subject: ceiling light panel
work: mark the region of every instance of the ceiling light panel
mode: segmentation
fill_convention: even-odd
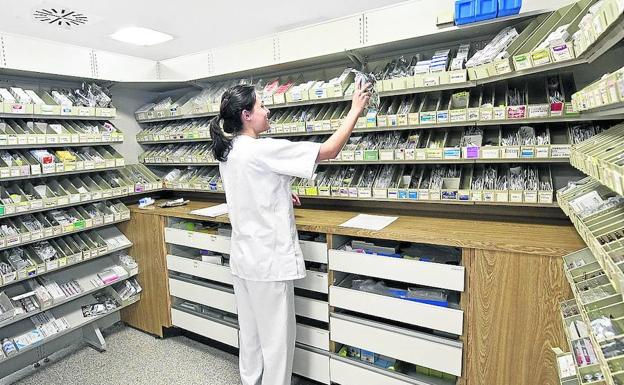
[[[127,27],[119,30],[110,36],[112,39],[126,43],[141,46],[151,46],[163,43],[172,40],[173,36],[165,33],[142,27]]]

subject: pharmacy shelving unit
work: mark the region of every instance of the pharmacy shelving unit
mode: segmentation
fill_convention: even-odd
[[[604,111],[584,111],[573,95],[577,88],[572,71],[587,68],[624,38],[624,18],[619,2],[609,1],[599,4],[591,0],[582,0],[553,12],[538,16],[526,26],[508,48],[508,58],[463,69],[380,79],[376,85],[381,101],[379,110],[370,110],[358,119],[352,139],[335,159],[321,164],[313,180],[292,179],[293,192],[314,200],[391,202],[453,204],[478,206],[495,205],[535,207],[557,207],[554,192],[581,176],[569,165],[570,147],[586,137],[581,134],[597,127],[609,127],[624,118],[622,109],[614,108]],[[138,159],[165,180],[165,188],[173,190],[218,193],[222,192],[215,162],[210,153],[209,121],[218,109],[224,84],[215,84],[177,98],[161,99],[138,110],[135,117],[144,128],[136,137],[146,150]],[[303,88],[289,79],[265,88],[261,95],[263,102],[272,110],[271,128],[264,136],[269,137],[321,141],[339,127],[354,88],[353,75],[345,71],[340,77]],[[571,35],[579,31],[577,40],[556,47],[542,48],[538,45],[557,28],[564,28]],[[531,126],[536,140],[527,145],[516,143],[509,145],[508,138],[517,134],[523,126]],[[531,176],[532,186],[496,186],[495,179],[514,179],[518,173]],[[550,102],[553,91],[547,85],[555,79],[562,101]],[[591,28],[582,20],[588,12],[597,15]],[[512,105],[512,95],[517,91],[524,96],[522,104]],[[454,95],[466,91],[465,98],[458,101]],[[309,114],[304,120],[296,118],[305,110]],[[624,75],[613,74],[613,84]]]
[[[624,348],[619,340],[624,332],[622,322],[624,303],[621,296],[611,284],[608,277],[590,248],[586,248],[564,256],[564,270],[574,295],[573,299],[565,301],[561,304],[562,318],[569,346],[577,376],[577,383],[581,384],[590,383],[615,385],[624,382]]]
[[[123,142],[123,133],[108,120],[116,116],[116,109],[66,106],[57,105],[47,91],[38,89],[37,93],[46,104],[0,103],[0,227],[0,263],[2,267],[0,277],[0,340],[4,341],[0,362],[0,378],[31,364],[37,365],[59,349],[84,340],[97,349],[105,351],[106,345],[100,330],[120,321],[120,310],[139,300],[141,294],[125,295],[124,288],[132,282],[138,288],[135,277],[139,268],[128,264],[126,251],[133,245],[115,226],[130,220],[130,212],[121,199],[162,188],[162,182],[142,165],[125,165],[125,159],[111,145]],[[118,306],[96,315],[83,315],[83,307],[100,302],[104,298],[113,298]],[[42,254],[44,249],[50,253],[49,258]]]
[[[357,212],[296,208],[295,216],[307,271],[307,278],[296,282],[297,345],[294,367],[296,373],[326,384],[417,384],[496,383],[496,378],[516,378],[505,383],[524,384],[531,378],[540,383],[554,383],[550,349],[524,357],[521,365],[513,369],[518,353],[512,346],[528,343],[532,346],[561,346],[564,337],[553,337],[552,324],[560,324],[557,308],[567,293],[560,261],[560,256],[581,248],[583,244],[572,227],[498,222],[405,216],[380,232],[339,227]],[[216,204],[205,200],[192,200],[187,206],[165,209],[142,210],[133,205],[131,221],[121,227],[134,245],[132,254],[140,265],[147,267],[142,282],[152,288],[137,307],[124,314],[124,321],[137,328],[162,337],[166,328],[177,327],[233,347],[238,345],[236,311],[227,254],[230,250],[228,216],[209,218],[192,215],[190,211]],[[422,303],[400,298],[401,291],[410,287],[446,290],[448,296],[445,304]],[[354,252],[354,241],[365,241],[381,246],[401,241],[400,258]],[[397,289],[393,297],[354,286],[358,279],[371,279]],[[508,369],[486,370],[477,358],[484,353],[495,367]],[[540,332],[515,334],[513,330],[528,325]],[[379,360],[374,364],[366,361],[367,352],[374,352]],[[505,315],[508,307],[521,316],[511,319]],[[517,274],[499,274],[518,267],[523,266]],[[546,284],[543,275],[546,270],[553,274]],[[518,293],[519,284],[532,293]],[[402,362],[392,370],[393,359]],[[431,257],[410,259],[404,255]],[[139,229],[160,229],[147,233]]]
[[[568,309],[568,315],[564,314],[563,319],[575,365],[579,383],[620,384],[624,381],[624,368],[621,361],[624,351],[617,338],[623,331],[620,324],[624,284],[624,206],[621,195],[616,194],[615,185],[611,184],[613,189],[607,187],[607,180],[602,172],[601,180],[590,176],[558,192],[560,205],[574,224],[579,234],[588,247],[572,254],[564,256],[564,270],[572,288],[575,298],[562,304],[562,309]],[[605,137],[611,140],[621,127],[617,126],[598,135],[601,139],[590,139],[573,148],[573,164],[591,175],[599,176],[593,172],[596,165],[592,163],[584,149],[592,148],[591,144],[602,143]],[[613,141],[610,147],[617,148],[622,142],[621,135],[619,141]],[[609,334],[604,333],[604,323],[609,324]],[[587,356],[583,354],[584,350],[590,352]]]
[[[560,206],[572,221],[588,248],[564,257],[564,269],[575,297],[561,305],[569,314],[562,315],[579,384],[589,383],[614,385],[624,383],[623,349],[618,338],[623,332],[621,325],[624,287],[624,178],[624,125],[620,123],[571,147],[570,164],[589,176],[557,192]],[[601,116],[614,116],[622,113],[624,101],[624,70],[620,69],[604,76],[571,96],[574,108],[582,114]]]

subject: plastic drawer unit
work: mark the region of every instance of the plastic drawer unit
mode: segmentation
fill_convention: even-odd
[[[229,267],[193,259],[182,256],[169,254],[167,257],[167,267],[169,271],[186,274],[221,283],[232,285],[232,275]]]
[[[456,291],[463,291],[465,270],[463,266],[459,266],[428,262],[423,262],[399,258],[392,258],[341,250],[329,250],[329,270],[339,271],[348,273],[357,274],[386,279]]]
[[[330,360],[329,353],[320,351],[297,344],[294,354],[293,367],[293,373],[300,375],[325,384],[330,384]]]
[[[228,254],[230,253],[230,238],[225,236],[209,234],[195,231],[191,231],[167,227],[165,230],[165,242],[177,245],[190,247]]]
[[[238,329],[236,325],[231,325],[225,322],[203,315],[187,311],[171,308],[172,324],[177,327],[187,330],[233,347],[239,347],[239,340]]]
[[[454,334],[461,335],[463,330],[463,311],[458,309],[431,305],[362,291],[350,289],[352,277],[348,277],[337,286],[331,286],[330,291],[329,302],[331,306],[383,318]]]
[[[170,295],[179,298],[197,303],[234,314],[237,313],[235,297],[233,289],[198,281],[194,281],[187,278],[180,277],[172,278],[169,279]]]
[[[458,376],[462,375],[462,358],[463,344],[455,340],[432,335],[357,317],[338,313],[331,313],[330,330],[332,341],[363,349],[411,363]]]

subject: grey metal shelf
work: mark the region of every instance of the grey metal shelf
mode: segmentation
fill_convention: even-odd
[[[105,253],[92,258],[86,259],[81,260],[75,263],[68,264],[60,268],[44,272],[44,273],[36,275],[32,277],[28,277],[21,279],[17,279],[4,285],[0,285],[0,288],[10,286],[20,282],[23,282],[33,278],[45,275],[49,273],[56,272],[75,266],[103,257],[119,251],[121,251],[129,248],[133,245],[132,243],[129,245],[117,248],[110,250]],[[119,223],[118,221],[114,223]]]
[[[2,328],[12,324],[31,317],[35,315],[52,309],[86,296],[97,292],[105,288],[124,281],[133,277],[139,273],[134,273],[136,274],[131,274],[127,277],[123,279],[118,280],[109,284],[91,289],[53,304],[47,307],[43,307],[36,311],[28,313],[23,314],[17,317],[1,322],[0,323],[0,328]]]
[[[608,118],[614,116],[624,116],[624,102],[619,102],[621,103],[616,103],[599,107],[593,108],[586,111],[581,112],[581,116],[589,115],[596,116],[602,116]]]
[[[382,160],[372,161],[325,161],[318,164],[320,165],[366,165],[405,164],[476,164],[499,163],[569,163],[569,158],[507,158],[485,159],[464,159],[416,160],[390,160],[386,161]]]
[[[52,239],[59,238],[64,236],[78,233],[108,226],[127,221],[127,219],[119,220],[107,223],[103,223],[102,225],[95,225],[88,228],[84,228],[64,233],[63,234],[44,237],[38,239],[25,242],[21,242],[18,244],[10,246],[7,246],[0,248],[0,251],[30,244],[47,240]],[[8,285],[0,285],[0,287],[4,286]]]
[[[97,172],[104,171],[116,170],[124,168],[124,166],[117,166],[115,167],[109,167],[96,169],[78,170],[65,172],[55,173],[50,173],[35,175],[24,176],[4,178],[0,178],[0,183],[3,182],[13,181],[20,180],[26,180],[43,178],[64,176],[67,175],[81,174],[86,173],[93,173]]]
[[[207,112],[207,113],[188,115],[173,116],[160,118],[156,118],[141,120],[137,120],[138,123],[143,123],[160,122],[178,120],[194,119],[195,118],[210,117],[215,116],[219,113],[215,112]]]
[[[19,369],[36,362],[61,349],[62,348],[78,341],[86,339],[89,344],[93,346],[93,341],[90,337],[94,334],[98,334],[101,339],[100,327],[109,327],[120,320],[119,312],[122,309],[132,305],[140,300],[140,296],[134,299],[105,314],[83,319],[84,322],[74,325],[67,329],[48,337],[41,341],[31,345],[4,359],[0,368],[0,377],[3,377],[14,372]],[[87,332],[83,329],[92,325],[91,331]],[[103,350],[105,349],[105,345],[97,348]],[[84,299],[84,297],[78,299]]]
[[[386,160],[364,161],[324,161],[319,163],[319,165],[374,165],[397,164],[474,164],[497,163],[569,163],[569,158],[501,158],[487,159],[483,158],[473,159],[436,159],[414,160]],[[185,163],[177,163],[169,162],[167,163],[144,163],[145,165],[166,167],[181,166],[185,167],[196,166],[218,166],[219,162]]]
[[[0,113],[0,118],[25,119],[58,120],[72,120],[107,121],[116,118],[114,117],[88,116],[62,115],[35,114],[20,114],[4,113]]]
[[[440,204],[463,205],[506,206],[533,207],[554,208],[558,208],[557,202],[549,203],[534,203],[512,202],[488,202],[470,201],[448,200],[423,200],[401,199],[377,198],[360,198],[346,197],[324,196],[310,196],[302,195],[298,197],[304,199],[319,200],[317,199],[330,200],[366,201],[377,202],[392,202],[422,204]],[[166,188],[168,190],[172,191],[205,193],[218,194],[224,194],[224,191],[212,191],[189,189]]]
[[[63,208],[72,207],[81,205],[86,204],[109,200],[118,199],[131,196],[142,195],[158,191],[162,191],[162,189],[155,189],[142,192],[134,192],[126,194],[109,197],[88,200],[74,203],[70,203],[63,205],[58,205],[51,207],[45,207],[38,209],[30,210],[23,212],[1,215],[0,219],[13,217],[28,214],[58,209]]]
[[[143,164],[147,166],[165,166],[163,167],[178,166],[190,167],[193,166],[217,166],[219,162],[214,162],[192,163],[175,163],[171,162],[165,163],[152,163],[144,162]]]
[[[0,145],[0,149],[27,149],[48,148],[71,147],[84,147],[93,146],[112,145],[119,144],[123,143],[123,139],[118,141],[98,142],[83,142],[75,143],[77,142],[68,143],[44,144],[6,145]]]
[[[196,139],[169,139],[165,140],[145,141],[141,141],[137,140],[137,143],[144,145],[171,144],[174,143],[191,143],[204,142],[208,142],[212,141],[212,138],[198,138]]]

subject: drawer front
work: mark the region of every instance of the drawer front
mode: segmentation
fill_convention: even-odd
[[[170,295],[176,297],[205,305],[217,309],[237,314],[236,303],[234,294],[226,291],[203,286],[198,284],[194,284],[171,278],[169,279]]]
[[[331,306],[379,317],[460,335],[463,330],[463,311],[459,310],[436,306],[370,293],[335,286],[330,287],[329,302]]]
[[[327,264],[328,258],[328,254],[327,243],[316,242],[312,241],[300,241],[300,244],[303,255],[304,260],[312,262]]]
[[[464,291],[464,267],[427,262],[423,262],[405,259],[387,257],[336,250],[329,250],[329,269],[334,270],[373,277],[398,281],[458,291]]]
[[[330,325],[331,339],[333,341],[357,347],[394,358],[461,377],[462,359],[462,343],[407,330],[357,318],[332,315]]]
[[[238,338],[238,329],[201,317],[194,315],[175,309],[171,309],[172,323],[175,326],[192,332],[237,348],[239,347]]]
[[[317,353],[298,347],[296,347],[294,352],[293,369],[293,373],[329,385],[330,383],[329,356]]]
[[[165,241],[168,243],[216,252],[228,254],[230,253],[230,238],[228,237],[178,229],[170,228],[165,228]]]
[[[412,385],[412,383],[403,381],[389,376],[377,371],[371,370],[361,366],[339,360],[335,358],[330,358],[330,364],[331,382],[342,385]]]
[[[301,344],[311,346],[325,351],[329,351],[329,331],[322,329],[302,324],[297,324],[296,333],[296,341]]]
[[[306,277],[302,279],[296,280],[294,282],[294,286],[297,288],[328,294],[329,288],[328,277],[327,273],[312,271],[306,271]]]
[[[168,270],[191,275],[218,282],[225,283],[231,285],[233,284],[232,275],[229,267],[200,261],[192,260],[188,258],[171,255],[167,255],[167,266]]]
[[[307,298],[295,295],[295,311],[296,315],[297,315],[317,320],[325,322],[329,322],[329,310],[328,303],[323,301],[312,299]]]

